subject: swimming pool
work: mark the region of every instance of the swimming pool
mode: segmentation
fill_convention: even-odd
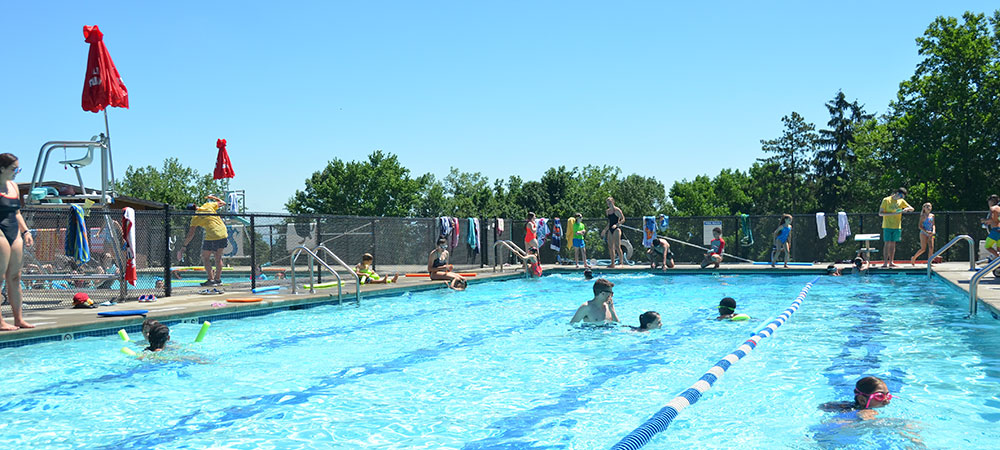
[[[699,378],[712,365],[746,339],[757,324],[785,309],[812,276],[614,275],[616,304],[622,321],[636,326],[639,314],[649,308],[662,313],[663,330],[638,334],[621,329],[578,329],[566,325],[575,308],[589,297],[591,283],[571,275],[475,284],[466,293],[441,290],[367,299],[359,306],[326,306],[214,323],[204,343],[191,344],[199,325],[186,323],[171,325],[173,341],[210,364],[138,362],[117,352],[123,343],[112,337],[86,338],[0,350],[3,360],[0,409],[7,420],[0,437],[11,445],[93,448],[259,448],[557,448],[576,449],[609,448]],[[989,317],[964,320],[963,295],[940,280],[910,275],[820,278],[793,318],[740,362],[644,448],[756,448],[909,448],[915,438],[930,448],[971,448],[1000,437],[994,426],[1000,418],[997,321]],[[883,377],[896,397],[877,420],[859,424],[816,409],[823,402],[850,399],[854,381],[864,374]],[[751,322],[714,322],[715,306],[723,295],[737,298],[740,311],[755,317]]]

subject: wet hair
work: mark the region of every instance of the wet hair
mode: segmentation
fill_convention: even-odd
[[[719,311],[720,315],[725,315],[734,313],[737,306],[736,300],[730,297],[725,297],[720,301],[719,306]],[[728,312],[725,311],[728,310]]]
[[[908,195],[908,192],[906,188],[905,187],[901,187],[897,189],[896,193],[900,195],[904,196]]]
[[[592,270],[588,268],[583,271],[583,276],[584,274],[585,279],[589,280],[593,278],[593,274]]]
[[[721,236],[722,232],[722,229],[720,227],[717,227],[713,228],[713,233],[719,233]]]
[[[5,169],[9,167],[19,159],[14,155],[10,153],[2,153],[0,156],[0,169]]]
[[[369,253],[364,253],[362,256],[362,261],[373,261],[374,259],[373,255],[372,255]]]
[[[662,246],[663,244],[661,240],[661,238],[655,238],[654,240],[653,238],[652,245],[653,247]]]
[[[853,263],[854,266],[860,269],[863,266],[864,262],[863,258],[859,257],[854,258]]]
[[[148,337],[148,334],[152,327],[159,324],[158,320],[148,318],[144,320],[141,329],[142,333],[144,337]]]
[[[888,388],[885,382],[880,378],[872,376],[867,376],[857,381],[855,387],[857,390],[863,393],[867,396],[879,392],[888,392]],[[855,403],[860,406],[864,406],[864,403],[860,403],[857,394],[855,396]]]
[[[833,264],[829,264],[826,269],[828,273],[835,273],[836,271],[836,266]]]
[[[648,311],[643,313],[639,317],[640,329],[646,329],[648,325],[656,321],[660,316],[657,312],[653,311]]]
[[[614,283],[602,278],[596,280],[593,286],[593,292],[595,296],[603,292],[613,292]]]
[[[145,350],[153,351],[163,349],[170,337],[169,328],[161,323],[157,322],[150,327],[148,337],[149,346]]]
[[[463,279],[456,279],[453,283],[453,285],[458,286],[462,286],[460,287],[465,288],[469,285],[468,284],[467,280]]]

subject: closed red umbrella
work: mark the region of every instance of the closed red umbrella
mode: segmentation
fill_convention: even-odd
[[[109,106],[128,108],[128,93],[103,41],[103,34],[96,25],[94,26],[84,26],[83,31],[86,42],[90,44],[87,68],[82,98],[82,107],[85,111],[98,112]]]
[[[226,139],[218,139],[217,144],[218,152],[216,165],[213,176],[213,179],[235,178],[235,174],[231,164],[229,156],[226,149]]]

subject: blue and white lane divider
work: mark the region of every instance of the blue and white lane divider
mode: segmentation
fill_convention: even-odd
[[[611,450],[637,450],[649,442],[653,436],[665,430],[676,416],[688,406],[697,402],[700,398],[717,380],[721,378],[726,370],[749,353],[763,339],[772,335],[794,312],[798,310],[812,286],[820,277],[816,277],[805,285],[801,292],[788,309],[732,352],[717,363],[695,383],[672,400],[667,405],[613,446]]]

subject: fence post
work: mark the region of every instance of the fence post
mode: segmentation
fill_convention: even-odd
[[[255,217],[252,213],[250,216],[250,244],[251,284],[251,289],[257,289],[257,278],[263,273],[256,273],[257,265],[256,261],[255,228]]]
[[[377,245],[376,236],[375,232],[376,228],[375,227],[377,220],[373,218],[370,222],[371,224],[371,250],[372,254],[376,261],[378,260],[377,251],[376,253]],[[374,263],[372,269],[374,271]]]
[[[319,216],[316,219],[317,244],[323,244],[323,238],[321,230],[321,226],[322,220]],[[317,279],[316,284],[322,283],[322,275],[323,271],[319,269],[316,273]],[[312,262],[310,262],[310,268],[312,268]],[[319,257],[324,257],[322,256],[316,255]]]
[[[165,205],[164,208],[164,261],[164,297],[170,297],[172,292],[171,261],[171,252],[169,244],[170,238],[170,205]]]

